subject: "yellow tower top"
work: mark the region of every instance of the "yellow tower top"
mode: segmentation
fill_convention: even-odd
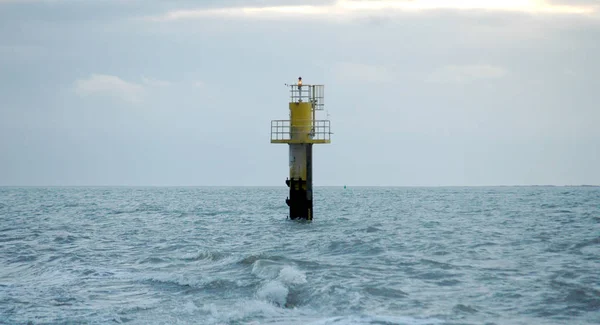
[[[302,77],[299,77],[297,83],[291,85],[287,85],[290,89],[290,99],[289,104],[290,120],[271,120],[271,143],[289,144],[294,143],[321,144],[330,143],[331,138],[330,125],[330,120],[316,120],[316,112],[324,110],[324,85],[317,85],[303,84]]]

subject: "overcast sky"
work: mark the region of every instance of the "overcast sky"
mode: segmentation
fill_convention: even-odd
[[[232,0],[218,1],[0,0],[0,185],[283,185],[288,173],[288,146],[270,144],[270,120],[288,118],[288,90],[284,85],[302,76],[305,83],[325,84],[325,102],[333,130],[332,144],[316,146],[314,152],[314,185],[393,185],[397,186],[571,184],[600,184],[600,1],[472,0],[291,1],[277,0],[250,1]]]

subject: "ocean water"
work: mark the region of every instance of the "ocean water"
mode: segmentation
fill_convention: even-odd
[[[600,324],[600,188],[582,187],[412,188],[315,188],[315,220],[311,223],[287,220],[286,187],[258,188],[13,188],[0,188],[0,324],[417,324]]]

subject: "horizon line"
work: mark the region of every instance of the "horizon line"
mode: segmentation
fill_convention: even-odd
[[[76,187],[83,188],[99,187],[106,188],[144,188],[281,188],[288,188],[284,185],[0,185],[0,188],[78,188]],[[344,184],[340,185],[318,185],[312,187],[318,187],[325,188],[329,187],[364,188],[370,187],[389,188],[436,188],[459,187],[600,187],[600,184],[562,184],[564,185],[551,184],[503,185],[353,185]]]

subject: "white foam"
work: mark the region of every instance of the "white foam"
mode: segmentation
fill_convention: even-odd
[[[286,305],[288,295],[292,286],[302,284],[307,282],[305,273],[292,266],[279,263],[267,260],[256,260],[253,266],[252,273],[258,277],[267,280],[261,288],[257,291],[256,295],[258,299],[273,303],[281,307]]]
[[[200,309],[209,315],[210,318],[203,320],[203,323],[212,324],[223,324],[245,320],[249,318],[253,318],[263,316],[271,318],[278,318],[282,316],[285,311],[267,302],[255,300],[251,300],[247,301],[238,301],[232,306],[230,305],[217,307],[214,303],[206,304]],[[255,322],[250,322],[249,324],[255,324]]]
[[[373,324],[406,325],[427,325],[442,324],[444,321],[437,319],[419,319],[407,316],[401,317],[398,316],[356,315],[350,316],[342,316],[323,319],[308,323],[306,324],[315,325],[343,324],[350,325],[368,325]]]
[[[289,289],[285,285],[279,281],[269,281],[262,287],[258,290],[257,294],[258,298],[274,303],[278,304],[280,306],[284,306],[286,302],[288,293],[289,293]]]
[[[201,251],[197,251],[195,252],[190,252],[180,253],[175,256],[177,259],[190,260],[194,260],[206,258],[210,258],[210,252]]]
[[[194,303],[193,301],[187,301],[186,303],[182,305],[180,311],[189,314],[193,314],[196,310],[197,312],[198,308]]]
[[[301,271],[290,265],[281,264],[279,263],[267,260],[258,260],[253,263],[252,274],[262,279],[268,280],[272,280],[276,279],[284,283],[289,284],[299,284],[306,283],[306,277],[305,273]]]
[[[299,270],[298,270],[291,266],[286,265],[281,269],[279,273],[278,280],[286,284],[302,284],[307,282],[305,273]]]
[[[253,264],[252,270],[252,274],[262,279],[273,279],[277,277],[284,265],[273,261],[267,260],[256,260]]]
[[[205,282],[201,280],[203,279],[188,276],[183,274],[161,273],[155,274],[149,274],[138,276],[133,276],[134,280],[145,281],[153,281],[168,284],[170,283],[183,286],[200,287]]]

